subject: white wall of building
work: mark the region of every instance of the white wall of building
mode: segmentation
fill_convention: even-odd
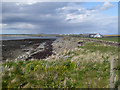
[[[103,36],[98,33],[97,34],[93,36],[96,38],[101,38]]]

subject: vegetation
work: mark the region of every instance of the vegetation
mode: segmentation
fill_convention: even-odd
[[[32,87],[41,88],[53,88],[60,87],[58,88],[65,87],[73,87],[72,80],[71,82],[71,77],[69,75],[69,70],[72,70],[74,67],[74,63],[69,62],[71,61],[66,61],[59,64],[53,62],[39,61],[35,60],[33,61],[29,61],[23,62],[25,61],[20,61],[16,63],[12,62],[5,63],[4,66],[8,65],[6,66],[12,69],[10,71],[6,71],[3,76],[3,87],[16,88],[31,88],[29,87],[34,88]]]
[[[103,44],[92,42],[88,42],[84,44],[85,45],[78,48],[82,48],[87,50],[91,50],[89,51],[94,52],[99,51],[104,54],[105,53],[112,53],[113,55],[113,53],[117,55],[118,55],[118,48],[113,46],[110,46]]]
[[[109,88],[110,80],[110,63],[111,57],[112,55],[115,59],[116,64],[115,65],[115,87],[119,86],[118,85],[118,71],[120,68],[118,65],[118,51],[117,47],[102,45],[104,44],[99,44],[91,42],[86,42],[84,45],[84,46],[79,47],[74,50],[68,51],[64,51],[60,54],[56,55],[52,55],[52,56],[46,59],[38,60],[22,61],[12,62],[14,61],[9,61],[2,64],[4,68],[4,72],[2,74],[2,84],[3,88]]]
[[[101,38],[94,38],[100,40],[109,41],[120,42],[120,37],[105,37]]]

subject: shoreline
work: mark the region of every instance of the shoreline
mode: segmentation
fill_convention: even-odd
[[[21,60],[26,61],[32,59],[36,59],[40,60],[41,59],[45,59],[52,55],[56,55],[66,50],[74,50],[77,46],[78,48],[78,42],[73,39],[75,38],[70,37],[72,38],[66,39],[68,38],[64,38],[48,39],[32,39],[12,40],[3,41],[2,52],[3,55],[1,56],[3,57],[2,61],[17,61]]]
[[[0,41],[9,41],[13,40],[11,41],[15,40],[19,40],[32,39],[56,39],[61,37],[51,37],[47,36],[49,37],[43,36],[2,36],[2,38],[0,38]]]
[[[2,47],[2,59],[3,57],[2,61],[11,60],[13,60],[27,51],[23,50],[25,49],[30,49],[34,47],[35,49],[35,45],[38,44],[40,45],[41,44],[45,42],[57,40],[55,39],[24,39],[20,40],[8,40],[2,41],[2,45],[5,45],[3,46]]]
[[[1,41],[3,42],[2,45],[3,45],[2,48],[2,54],[3,60],[1,61],[11,60],[15,61],[22,60],[39,59],[37,60],[44,59],[45,59],[53,54],[54,55],[56,55],[64,51],[73,50],[77,47],[84,45],[84,43],[89,42],[93,42],[112,46],[117,46],[118,48],[119,44],[119,43],[110,42],[101,40],[98,40],[86,38],[82,38],[66,37],[61,37],[63,38],[49,39],[30,39],[14,40]]]

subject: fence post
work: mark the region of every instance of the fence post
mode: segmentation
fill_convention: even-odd
[[[120,90],[120,68],[118,71],[118,90]],[[118,67],[120,67],[120,52],[119,50],[118,62]]]
[[[115,66],[115,60],[112,55],[110,63],[110,88],[114,88],[114,82],[115,72],[115,68],[114,70]]]

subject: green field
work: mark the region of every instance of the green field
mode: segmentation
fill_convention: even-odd
[[[120,37],[105,37],[101,38],[95,38],[95,39],[108,41],[120,42]]]

